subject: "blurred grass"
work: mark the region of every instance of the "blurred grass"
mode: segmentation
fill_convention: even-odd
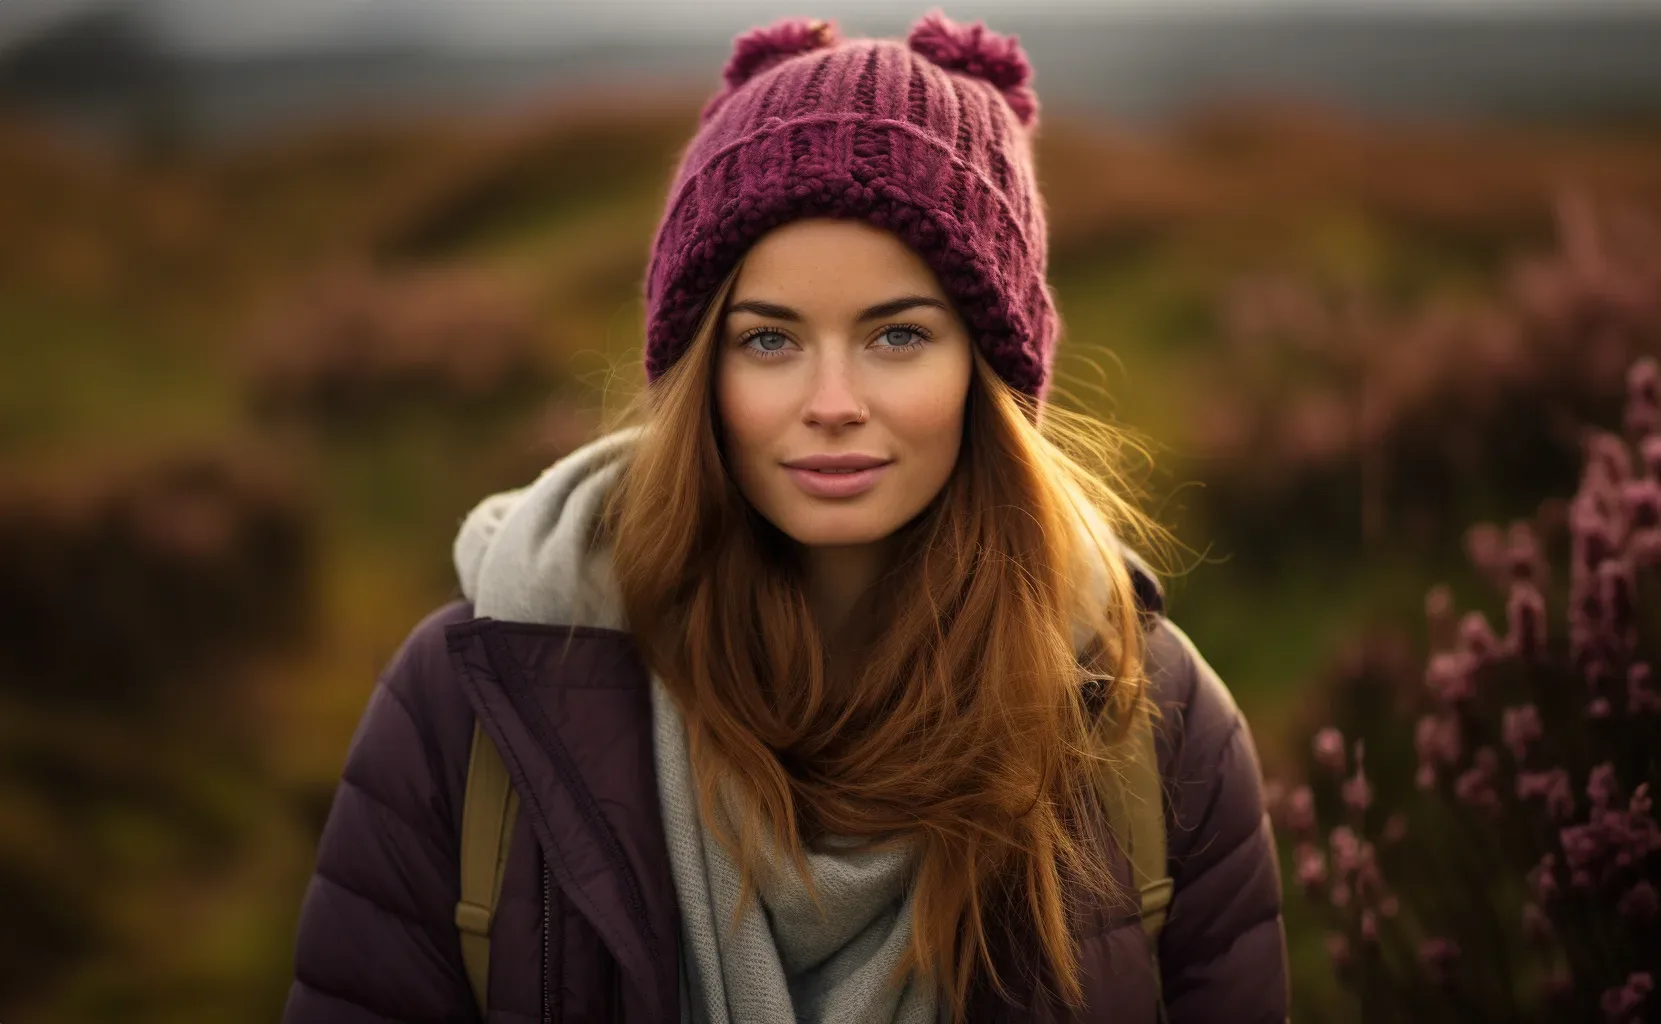
[[[317,836],[353,729],[376,677],[413,623],[454,592],[449,545],[461,516],[486,492],[524,483],[571,439],[612,370],[630,384],[637,374],[642,312],[637,288],[676,150],[695,126],[695,107],[674,98],[625,110],[553,109],[504,124],[350,124],[156,164],[69,148],[37,125],[0,126],[0,166],[17,185],[0,198],[0,474],[46,466],[71,475],[91,455],[227,435],[248,436],[282,452],[316,491],[315,634],[308,645],[226,667],[227,719],[129,723],[134,751],[180,742],[191,755],[167,769],[189,813],[215,822],[223,844],[201,843],[169,817],[112,794],[92,814],[106,876],[85,895],[100,943],[65,956],[28,994],[0,997],[6,1021],[196,1021],[276,1018],[287,990],[294,924]],[[1189,381],[1218,343],[1220,296],[1238,276],[1272,270],[1346,283],[1405,306],[1436,294],[1484,294],[1504,252],[1547,235],[1552,187],[1566,179],[1661,204],[1661,131],[1528,133],[1472,126],[1458,133],[1355,123],[1334,116],[1264,111],[1204,116],[1141,134],[1059,116],[1046,120],[1038,155],[1056,244],[1051,276],[1066,325],[1055,394],[1114,417],[1155,443],[1154,502],[1197,551],[1209,547],[1202,497],[1208,467],[1193,456],[1193,426],[1206,398]],[[332,267],[483,267],[517,287],[542,328],[537,356],[554,374],[546,401],[480,408],[405,402],[364,424],[269,424],[251,415],[237,370],[239,341],[270,309]],[[1356,624],[1371,613],[1413,614],[1438,567],[1409,545],[1388,540],[1378,550],[1312,554],[1248,572],[1225,550],[1171,582],[1173,614],[1236,692],[1271,767],[1302,726],[1304,687]],[[7,756],[0,848],[24,850],[47,872],[64,829]],[[1300,1019],[1345,1019],[1320,944],[1287,901]],[[195,743],[192,728],[220,731],[246,742]],[[58,869],[73,883],[81,862],[68,857]]]

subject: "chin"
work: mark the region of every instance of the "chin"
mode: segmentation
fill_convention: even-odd
[[[804,546],[817,547],[862,545],[877,542],[891,535],[904,521],[883,510],[848,507],[820,509],[792,508],[768,517],[783,533]]]

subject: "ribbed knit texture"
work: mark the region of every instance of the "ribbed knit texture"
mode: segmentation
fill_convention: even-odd
[[[993,367],[1014,387],[1043,401],[1047,396],[1058,322],[1047,280],[1047,226],[1035,179],[1030,140],[1038,108],[1027,82],[1031,71],[1015,39],[987,32],[982,24],[956,25],[936,11],[917,22],[905,42],[880,39],[837,40],[833,24],[789,18],[738,37],[726,75],[728,86],[707,103],[700,128],[683,153],[657,233],[645,284],[647,313],[646,376],[654,381],[683,353],[714,290],[741,255],[765,232],[786,221],[813,216],[858,218],[896,233],[931,265]]]

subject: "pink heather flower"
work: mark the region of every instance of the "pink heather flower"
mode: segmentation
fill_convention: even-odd
[[[1426,685],[1437,699],[1445,703],[1452,704],[1467,700],[1475,695],[1474,674],[1477,664],[1476,657],[1462,649],[1434,654],[1428,661],[1425,676]]]
[[[1511,752],[1515,760],[1520,763],[1525,757],[1530,744],[1540,739],[1542,732],[1542,724],[1537,708],[1532,704],[1526,704],[1519,707],[1505,708],[1502,718],[1502,734],[1504,744]]]
[[[1587,786],[1587,793],[1595,810],[1601,811],[1612,807],[1619,798],[1619,789],[1612,763],[1606,761],[1594,767],[1589,774]]]
[[[1511,587],[1507,603],[1507,618],[1508,628],[1507,645],[1510,650],[1527,660],[1538,660],[1544,656],[1547,644],[1545,603],[1540,591],[1530,583],[1519,581]]]
[[[1299,885],[1311,893],[1327,883],[1328,878],[1326,859],[1321,850],[1312,843],[1305,841],[1299,843],[1294,853],[1295,871]]]
[[[1481,522],[1468,527],[1464,537],[1464,546],[1468,558],[1474,566],[1485,573],[1496,576],[1501,572],[1508,552],[1505,539],[1500,529],[1492,522]],[[1660,445],[1657,453],[1661,453]]]
[[[1556,875],[1556,854],[1546,853],[1534,868],[1529,871],[1528,881],[1533,891],[1535,903],[1542,905],[1550,904],[1559,890]]]
[[[1362,940],[1367,943],[1372,944],[1377,943],[1379,936],[1379,927],[1376,912],[1369,908],[1362,911],[1359,924],[1359,933]]]
[[[1382,890],[1383,886],[1372,843],[1363,843],[1360,863],[1355,875],[1355,886],[1358,893],[1363,896],[1375,895]]]
[[[1582,674],[1589,688],[1595,690],[1599,689],[1604,678],[1608,672],[1608,667],[1602,659],[1595,656],[1595,646],[1596,638],[1590,630],[1571,626],[1571,649],[1575,658],[1579,661]]]
[[[1490,813],[1498,810],[1500,806],[1500,799],[1494,785],[1492,774],[1474,766],[1460,774],[1456,780],[1454,788],[1456,799],[1470,807]]]
[[[1327,727],[1318,731],[1313,741],[1314,757],[1318,764],[1336,773],[1344,773],[1346,766],[1346,745],[1342,734],[1337,728]]]
[[[1661,436],[1652,432],[1647,436],[1643,437],[1639,444],[1639,454],[1648,475],[1652,478],[1661,478]]]
[[[1358,812],[1365,811],[1373,799],[1373,791],[1366,777],[1364,766],[1364,747],[1362,741],[1357,741],[1355,749],[1355,774],[1341,784],[1341,795],[1345,804],[1353,810]]]
[[[1650,567],[1661,562],[1661,529],[1642,529],[1635,532],[1628,537],[1626,548],[1627,556],[1639,567]]]
[[[1439,761],[1444,764],[1453,765],[1460,759],[1461,746],[1458,720],[1454,716],[1446,714],[1426,714],[1417,721],[1415,731],[1415,748],[1421,762]]]
[[[1540,552],[1540,547],[1532,526],[1526,521],[1519,520],[1512,523],[1507,532],[1506,569],[1513,580],[1529,580],[1540,584],[1540,568],[1543,563]]]
[[[1385,896],[1380,900],[1378,909],[1381,914],[1387,918],[1393,918],[1398,914],[1400,907],[1399,900],[1394,894]]]
[[[1553,819],[1561,821],[1566,820],[1574,815],[1574,797],[1568,773],[1563,768],[1556,768],[1545,771],[1518,773],[1516,781],[1516,795],[1519,800],[1526,801],[1538,798],[1544,798],[1547,812]]]
[[[1661,526],[1661,483],[1654,479],[1636,479],[1623,484],[1620,491],[1621,502],[1631,530],[1645,529]]]
[[[1633,824],[1654,824],[1650,820],[1650,815],[1653,807],[1649,784],[1647,780],[1636,787],[1629,801],[1628,812]]]
[[[1333,906],[1340,909],[1346,908],[1351,900],[1351,888],[1346,882],[1340,881],[1331,886],[1330,899]]]
[[[1571,503],[1569,521],[1573,554],[1573,565],[1588,571],[1594,570],[1602,561],[1615,553],[1617,546],[1613,531],[1598,506],[1595,497],[1590,493],[1584,492]]]
[[[1661,364],[1654,356],[1646,355],[1635,360],[1628,369],[1625,378],[1629,404],[1656,406],[1661,408]]]
[[[1586,468],[1588,475],[1593,475],[1612,484],[1619,484],[1632,478],[1633,470],[1629,448],[1620,437],[1607,431],[1599,430],[1593,432],[1587,437],[1585,447]]]
[[[1339,825],[1330,832],[1329,842],[1333,857],[1333,867],[1340,875],[1347,876],[1355,871],[1360,862],[1361,843],[1356,833],[1349,826]]]
[[[1634,396],[1628,403],[1623,412],[1622,424],[1625,431],[1630,435],[1643,434],[1661,428],[1661,407],[1650,400],[1641,400]]]
[[[1583,823],[1565,827],[1558,833],[1566,864],[1573,871],[1584,871],[1589,865],[1603,857],[1608,848],[1604,830],[1594,823]]]
[[[1436,786],[1436,775],[1435,768],[1427,763],[1421,763],[1415,773],[1414,779],[1416,788],[1423,790],[1430,790]]]
[[[1633,972],[1624,985],[1608,989],[1601,995],[1600,1006],[1608,1024],[1631,1024],[1640,1020],[1645,1005],[1654,986],[1652,976],[1647,972]]]
[[[1586,708],[1586,714],[1590,719],[1601,720],[1609,717],[1612,709],[1610,703],[1606,698],[1598,697],[1589,702]]]
[[[1295,833],[1304,833],[1312,831],[1315,825],[1314,802],[1312,791],[1308,785],[1300,785],[1289,794],[1286,800],[1286,827]]]
[[[1606,637],[1617,645],[1618,649],[1629,651],[1635,642],[1635,583],[1632,565],[1625,558],[1617,557],[1605,561],[1598,569],[1598,584],[1600,601],[1603,607],[1603,631]]]
[[[1640,435],[1661,428],[1661,408],[1652,405],[1635,403],[1627,406],[1623,412],[1622,422],[1624,431],[1630,435]]]
[[[1661,901],[1654,886],[1648,880],[1640,880],[1623,894],[1617,904],[1617,910],[1623,916],[1638,922],[1646,924],[1653,922],[1661,908]]]
[[[1631,665],[1628,670],[1627,688],[1627,710],[1629,714],[1661,714],[1661,694],[1649,685],[1652,675],[1650,666],[1646,663],[1640,662]]]
[[[1444,938],[1433,938],[1422,941],[1419,951],[1420,961],[1429,976],[1438,983],[1446,983],[1451,981],[1453,968],[1457,964],[1460,954],[1460,948],[1453,940]]]
[[[1479,666],[1495,660],[1502,652],[1502,644],[1484,614],[1478,610],[1473,610],[1464,615],[1460,620],[1458,632],[1458,645],[1460,650],[1470,655]]]

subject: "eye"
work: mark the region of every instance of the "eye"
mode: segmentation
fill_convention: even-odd
[[[776,330],[768,328],[758,328],[741,336],[740,345],[755,354],[764,358],[771,358],[781,354],[789,340],[787,336]],[[763,338],[777,339],[778,347],[757,346],[750,343]]]
[[[932,337],[925,328],[914,324],[897,324],[886,327],[880,332],[878,348],[890,352],[909,352],[921,347]],[[761,358],[773,358],[783,355],[791,339],[782,332],[772,328],[760,327],[743,334],[739,339],[739,346]]]
[[[916,325],[892,325],[885,328],[879,337],[885,342],[881,347],[889,351],[909,351],[922,346],[930,336],[926,330]],[[912,339],[902,344],[887,344],[895,338],[905,339],[908,335]]]

